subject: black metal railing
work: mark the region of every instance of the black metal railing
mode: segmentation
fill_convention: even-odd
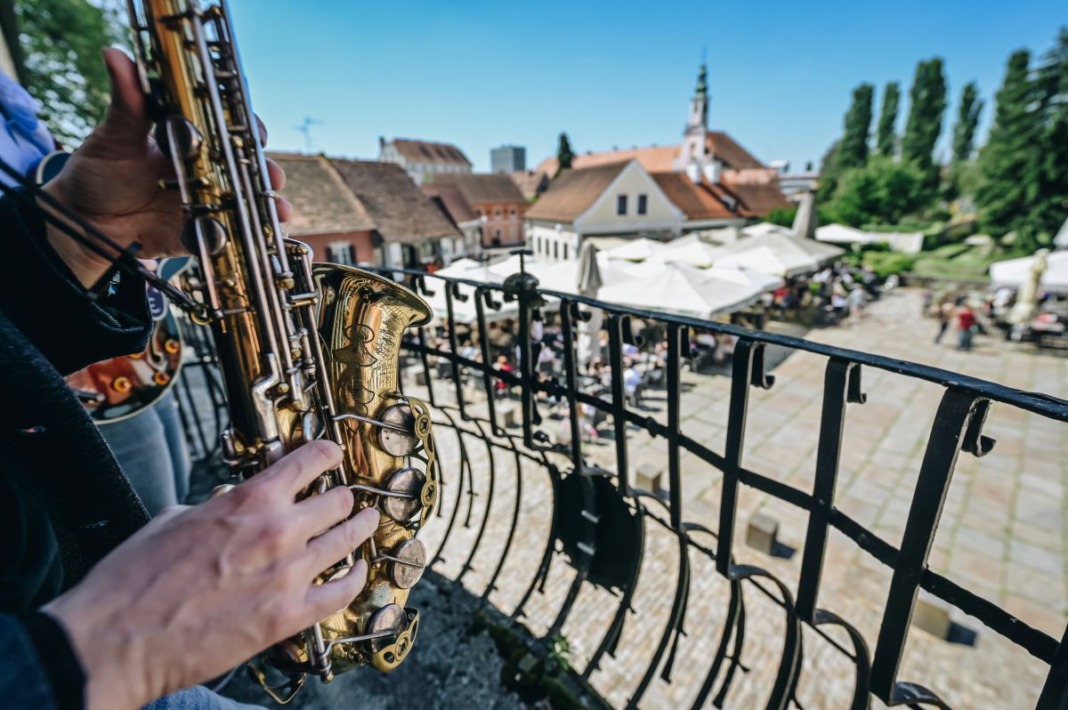
[[[425,396],[435,411],[445,502],[430,533],[434,568],[547,641],[595,627],[582,649],[572,642],[571,668],[606,704],[655,707],[667,696],[674,706],[802,706],[800,687],[830,682],[831,671],[806,664],[806,650],[823,643],[848,667],[848,688],[832,707],[868,708],[873,697],[888,705],[947,707],[962,695],[953,687],[930,688],[899,678],[918,592],[940,599],[1049,667],[1030,697],[1040,708],[1064,707],[1068,699],[1068,643],[1022,621],[998,604],[933,570],[927,563],[960,453],[982,458],[996,443],[983,433],[992,403],[1059,423],[1068,422],[1068,402],[927,366],[725,324],[619,307],[564,293],[542,291],[533,277],[519,273],[500,286],[407,271],[404,278],[418,291],[445,303],[438,330],[424,327],[406,340],[406,388]],[[934,386],[940,393],[898,545],[845,510],[835,501],[848,419],[866,401],[862,373],[878,370]],[[751,394],[775,385],[766,362],[771,347],[813,355],[825,362],[813,483],[805,489],[743,464],[744,441],[751,426]],[[683,426],[681,373],[691,362],[691,332],[737,339],[724,372],[731,378],[723,449]],[[797,580],[786,581],[768,564],[741,563],[739,498],[756,491],[798,510],[806,519]],[[878,618],[866,636],[844,610],[820,607],[820,595],[831,535],[843,536],[890,575],[885,599],[865,599]],[[642,345],[634,331],[640,319],[643,330],[663,337],[656,363],[659,418],[637,404],[623,364]],[[592,310],[599,309],[608,334],[605,377],[591,380],[578,354]],[[685,484],[692,465],[717,478],[716,518],[695,519]],[[664,451],[663,478],[641,475],[629,455],[638,435],[654,438]],[[773,654],[747,658],[758,622],[766,635],[768,601],[780,611]],[[652,574],[663,602],[655,612],[635,602]],[[491,325],[505,309],[514,321],[513,337],[490,342]],[[761,680],[762,688],[748,690],[759,704],[736,698],[744,675]],[[560,326],[556,344],[535,339],[540,321]],[[541,367],[541,351],[552,346],[560,351],[557,368]],[[604,441],[590,441],[591,422],[603,422]],[[648,645],[644,655],[626,651],[637,637]],[[513,371],[494,366],[501,353],[516,363]],[[460,306],[473,315],[467,327],[455,317]],[[949,675],[973,684],[963,668]]]

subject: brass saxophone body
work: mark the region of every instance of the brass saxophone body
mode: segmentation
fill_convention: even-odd
[[[355,491],[355,511],[374,506],[381,512],[381,525],[368,543],[323,573],[321,582],[347,574],[359,555],[369,563],[368,585],[350,606],[260,655],[249,668],[276,700],[286,702],[299,688],[308,672],[328,682],[334,674],[365,663],[387,672],[401,663],[410,651],[418,628],[418,612],[404,606],[426,563],[426,550],[415,535],[433,511],[438,495],[438,475],[427,405],[400,393],[398,359],[403,331],[429,321],[431,310],[417,295],[385,278],[353,268],[314,263],[308,246],[286,238],[278,219],[264,155],[234,40],[225,0],[202,4],[197,0],[128,0],[141,79],[160,146],[173,165],[176,176],[163,188],[178,190],[187,217],[182,239],[201,265],[194,297],[202,307],[199,318],[211,328],[224,381],[231,423],[223,435],[223,456],[239,480],[252,475],[309,440],[328,438],[344,448],[344,464],[322,476],[305,494],[316,495],[338,485]],[[279,685],[268,680],[279,671],[285,680]]]

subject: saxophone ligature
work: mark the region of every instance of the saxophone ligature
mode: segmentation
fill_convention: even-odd
[[[195,299],[201,306],[200,319],[211,328],[225,387],[231,423],[223,435],[223,456],[238,480],[252,475],[305,442],[319,438],[331,439],[344,449],[344,464],[324,474],[305,494],[318,495],[338,485],[355,491],[355,512],[372,505],[382,513],[380,526],[368,542],[322,574],[323,582],[347,574],[359,555],[368,562],[367,587],[347,608],[261,654],[249,664],[250,671],[277,701],[285,702],[295,694],[309,672],[328,682],[337,673],[368,663],[383,672],[397,667],[410,652],[419,626],[418,611],[404,607],[410,591],[423,574],[427,553],[417,534],[435,508],[439,483],[429,409],[423,402],[400,393],[398,358],[404,330],[427,323],[432,312],[418,296],[388,279],[350,267],[313,263],[310,248],[284,236],[276,207],[225,0],[128,0],[135,52],[158,143],[173,165],[175,178],[162,187],[179,191],[186,216],[182,242],[198,258],[200,271]]]

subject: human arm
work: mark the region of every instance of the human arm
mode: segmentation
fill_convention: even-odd
[[[341,463],[341,450],[329,442],[311,442],[237,488],[194,508],[170,508],[101,561],[80,584],[42,608],[62,624],[86,673],[85,706],[88,710],[135,708],[167,693],[208,679],[347,605],[366,583],[367,566],[362,560],[342,579],[317,585],[312,582],[319,573],[363,543],[377,528],[378,512],[367,510],[346,521],[354,503],[351,492],[343,487],[295,503],[295,496],[321,473]]]

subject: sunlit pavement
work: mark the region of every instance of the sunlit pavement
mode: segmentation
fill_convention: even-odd
[[[1034,415],[994,406],[984,432],[998,443],[984,459],[961,455],[929,562],[932,568],[1058,639],[1063,634],[1066,611],[1064,493],[1068,441],[1059,425]],[[889,543],[899,545],[941,388],[866,367],[862,374],[867,403],[848,407],[836,505]],[[977,335],[973,352],[956,352],[951,331],[939,346],[932,342],[938,324],[921,316],[922,294],[904,289],[871,305],[858,323],[807,332],[813,341],[915,361],[1025,389],[1068,396],[1068,357],[995,338]],[[973,644],[950,643],[913,627],[899,677],[937,689],[954,707],[1021,707],[1033,705],[1047,667],[971,619],[951,610],[956,636]],[[752,391],[743,465],[803,490],[812,490],[825,358],[796,352],[775,367],[776,383],[770,391]],[[618,656],[603,663],[590,682],[615,705],[624,705],[659,639],[675,573],[671,540],[650,533],[645,565],[634,606],[639,612],[625,628]],[[873,651],[891,572],[841,535],[831,534],[818,604],[855,623]],[[739,503],[736,561],[764,566],[796,589],[800,558],[807,520],[803,511],[744,488]],[[688,650],[685,643],[670,685],[658,680],[650,687],[642,706],[685,703],[699,685],[722,624],[723,596],[712,593],[692,603],[687,612]],[[750,707],[764,699],[782,647],[781,611],[750,594],[750,623],[742,659],[753,669],[733,683],[727,707]],[[490,599],[508,614],[517,602],[544,546],[549,486],[526,478],[523,483],[520,523],[511,557],[528,549],[524,563],[507,564]],[[722,454],[727,420],[729,385],[727,377],[684,373],[683,432]],[[842,707],[851,691],[853,668],[829,645],[806,632],[804,667],[798,693],[805,707]],[[717,528],[720,472],[685,452],[682,459],[684,519]],[[600,590],[584,590],[563,631],[578,659],[590,656],[618,599]],[[525,622],[543,633],[573,576],[562,562],[554,564],[544,596],[536,593],[526,608]],[[785,557],[771,557],[744,545],[744,525],[757,510],[777,521]],[[666,470],[665,442],[636,429],[627,438],[632,472]],[[492,569],[493,542],[505,539],[507,525],[493,521],[462,583],[478,593]],[[442,573],[459,576],[473,532],[451,537]],[[514,488],[506,484],[509,458],[497,456],[497,489],[487,509],[510,508]],[[614,469],[614,444],[606,439],[586,445],[586,456],[607,468]],[[664,392],[653,390],[642,401],[643,414],[664,420]],[[469,451],[477,480],[486,463],[485,450]],[[440,402],[452,400],[452,384],[434,383]],[[713,569],[697,564],[692,572],[715,586]],[[555,437],[564,427],[548,419],[543,428]],[[441,527],[427,530],[431,549]],[[699,629],[713,630],[703,642]]]

